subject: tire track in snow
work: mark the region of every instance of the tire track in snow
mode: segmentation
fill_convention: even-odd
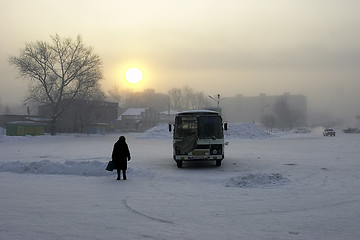
[[[143,213],[131,207],[128,203],[128,199],[123,199],[124,204],[128,209],[137,214],[147,218],[153,220],[164,223],[168,223],[173,224],[173,222],[166,220],[150,216]]]

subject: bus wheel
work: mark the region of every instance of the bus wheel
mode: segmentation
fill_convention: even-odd
[[[182,163],[184,163],[180,160],[178,160],[176,161],[177,165],[178,168],[182,168]]]
[[[216,166],[221,166],[221,160],[216,160]]]

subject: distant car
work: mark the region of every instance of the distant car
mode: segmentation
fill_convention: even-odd
[[[311,130],[307,128],[303,127],[299,127],[301,128],[298,128],[293,132],[298,133],[307,133],[311,132]]]
[[[324,136],[335,136],[335,134],[336,134],[334,129],[332,129],[328,128],[330,129],[325,129],[323,133]]]

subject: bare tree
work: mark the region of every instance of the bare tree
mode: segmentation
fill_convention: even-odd
[[[170,106],[175,109],[178,110],[182,110],[184,107],[183,101],[182,90],[178,88],[173,88],[168,91],[168,92],[170,99]]]
[[[108,90],[108,93],[111,100],[115,101],[120,104],[119,105],[123,107],[127,107],[126,105],[130,98],[132,94],[132,92],[131,90],[126,88],[122,89],[117,85],[115,84],[112,88]]]
[[[266,129],[270,131],[272,131],[273,127],[274,129],[275,123],[276,121],[274,116],[271,114],[267,114],[266,116],[265,114],[263,121]]]
[[[276,101],[274,110],[276,114],[278,122],[279,123],[281,128],[287,127],[290,116],[291,115],[287,100],[288,100],[287,96],[280,96]]]
[[[111,99],[119,103],[121,102],[122,98],[120,90],[118,85],[115,84],[112,89],[108,90],[108,95],[109,93],[110,99]]]
[[[357,127],[360,127],[360,115],[358,115],[357,117],[356,115],[357,123]]]
[[[197,109],[205,108],[206,107],[210,105],[208,98],[205,96],[203,92],[195,92],[193,96],[193,103],[192,105]]]
[[[283,128],[287,128],[291,129],[293,128],[295,124],[299,124],[304,122],[305,117],[304,113],[294,109],[291,109],[288,103],[288,96],[284,95],[285,96],[281,96],[276,100],[274,109],[277,119],[277,123],[279,123],[280,127]]]
[[[10,109],[9,105],[6,105],[4,109],[4,113],[6,114],[10,114],[11,113],[11,109]]]
[[[186,109],[194,109],[198,107],[194,106],[194,90],[188,86],[184,86],[182,89],[183,102],[185,110]]]
[[[29,87],[29,95],[28,100],[33,100],[41,104],[45,104],[50,105],[51,111],[51,133],[53,136],[56,132],[56,121],[69,104],[71,104],[73,99],[103,99],[104,94],[101,90],[99,81],[102,79],[102,64],[98,55],[94,54],[92,48],[85,46],[80,36],[77,36],[76,40],[69,38],[60,38],[57,34],[51,37],[51,42],[38,41],[34,43],[30,43],[26,44],[24,49],[22,49],[19,56],[10,57],[9,61],[18,68],[21,76],[30,80]],[[65,99],[69,101],[64,102]]]
[[[170,99],[170,103],[171,107],[177,110],[198,109],[200,109],[210,105],[209,102],[205,96],[203,92],[197,92],[193,89],[187,86],[185,86],[181,89],[177,88],[173,88],[168,91],[168,92]]]

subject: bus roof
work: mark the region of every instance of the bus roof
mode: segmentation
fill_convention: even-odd
[[[176,116],[193,115],[199,116],[202,115],[219,115],[219,113],[215,111],[209,110],[186,110],[188,111],[183,111],[178,113]]]

